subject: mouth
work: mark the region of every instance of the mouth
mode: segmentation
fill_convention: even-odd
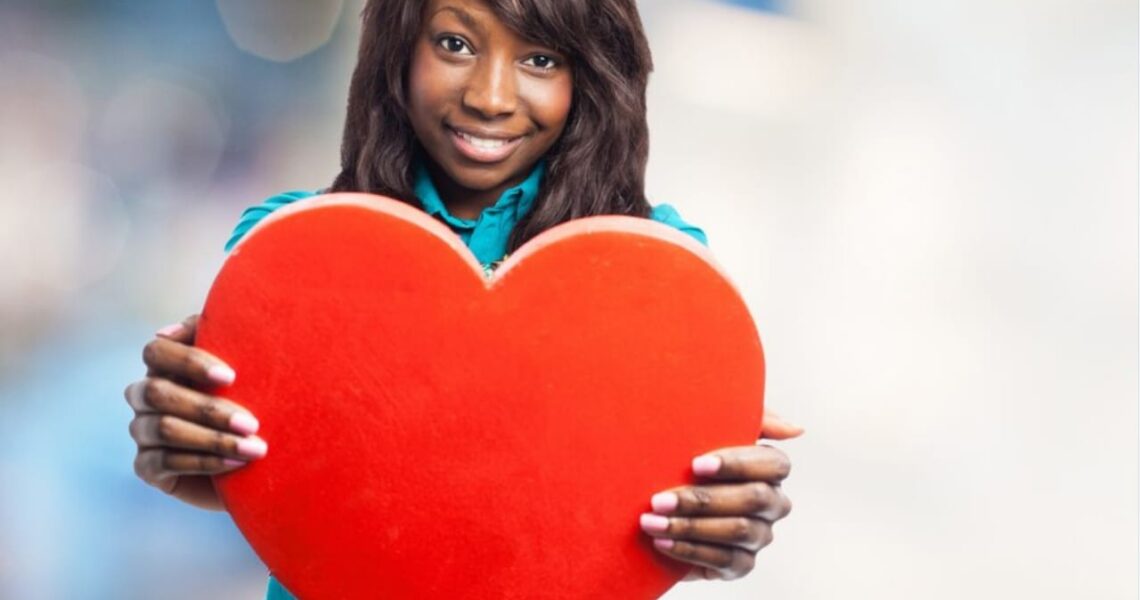
[[[512,135],[508,133],[488,132],[478,132],[467,130],[461,130],[450,125],[446,125],[456,149],[465,157],[476,162],[490,163],[499,162],[510,156],[521,143],[526,135]]]

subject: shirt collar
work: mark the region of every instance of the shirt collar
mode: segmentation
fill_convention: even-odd
[[[542,178],[545,172],[545,161],[539,161],[528,176],[520,183],[504,191],[494,205],[483,210],[479,218],[503,213],[516,223],[532,209],[539,190]],[[441,218],[454,229],[473,230],[480,219],[461,219],[450,214],[440,196],[423,161],[418,161],[415,167],[414,180],[414,192],[427,213]]]

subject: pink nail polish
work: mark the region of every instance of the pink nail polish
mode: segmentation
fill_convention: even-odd
[[[651,504],[655,512],[660,513],[669,513],[675,510],[678,504],[678,498],[676,494],[671,492],[662,492],[654,495],[651,499]]]
[[[656,547],[663,550],[668,550],[672,549],[674,545],[674,541],[672,539],[664,538],[656,538],[652,541]]]
[[[265,456],[267,452],[267,443],[262,439],[255,437],[241,439],[237,444],[237,452],[243,456],[256,459]]]
[[[215,365],[208,368],[207,373],[208,378],[215,383],[223,385],[227,385],[232,384],[236,377],[235,371],[227,366],[223,365]]]
[[[660,533],[666,531],[669,527],[669,518],[658,515],[649,513],[645,513],[640,516],[640,524],[642,529],[647,532],[654,533]]]
[[[705,455],[694,458],[692,462],[692,469],[694,473],[699,476],[711,476],[716,474],[724,463],[720,457],[713,455]]]
[[[244,435],[252,435],[259,429],[259,421],[253,415],[246,413],[239,412],[232,415],[228,425],[232,431]]]
[[[227,458],[223,458],[223,465],[228,468],[238,467],[243,466],[248,462],[235,459]]]
[[[166,337],[171,337],[181,332],[184,326],[180,323],[176,323],[174,324],[168,325],[161,328],[156,331],[156,335],[160,335]]]

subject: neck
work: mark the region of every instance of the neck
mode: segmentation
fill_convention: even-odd
[[[433,161],[428,161],[427,168],[433,183],[449,214],[457,218],[471,220],[477,219],[484,209],[491,207],[498,201],[504,191],[520,183],[525,179],[526,175],[506,181],[496,187],[485,190],[475,190],[463,187],[450,178]]]

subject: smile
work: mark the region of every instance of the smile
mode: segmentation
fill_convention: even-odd
[[[460,153],[471,160],[478,162],[498,162],[508,157],[519,145],[525,136],[508,137],[502,136],[480,136],[448,126],[454,144]]]

